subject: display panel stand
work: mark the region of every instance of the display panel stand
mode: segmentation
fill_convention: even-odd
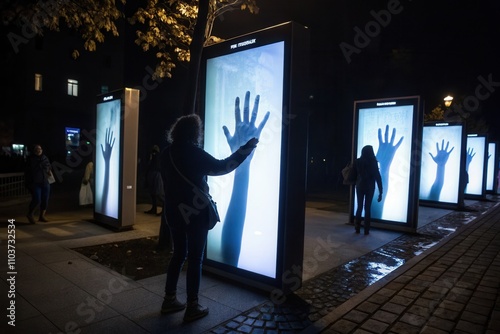
[[[205,48],[202,61],[201,111],[205,124],[204,149],[218,159],[223,159],[231,154],[223,128],[232,133],[236,131],[235,123],[239,122],[250,128],[262,126],[257,148],[251,157],[235,171],[226,176],[208,177],[212,195],[217,203],[222,220],[209,232],[204,270],[266,290],[271,290],[276,298],[301,287],[302,281],[307,153],[307,137],[309,86],[308,59],[309,51],[309,32],[307,28],[293,22],[283,24],[248,34]],[[242,108],[236,110],[235,104]]]
[[[94,215],[95,221],[117,230],[125,230],[133,227],[136,217],[136,187],[138,132],[139,108],[139,90],[135,89],[126,88],[98,96],[96,112],[96,145],[95,168]]]

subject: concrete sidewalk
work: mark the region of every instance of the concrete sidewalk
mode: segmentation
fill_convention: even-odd
[[[500,206],[496,205],[494,208],[422,255],[414,258],[401,267],[367,288],[307,328],[303,333],[490,333],[500,333]]]

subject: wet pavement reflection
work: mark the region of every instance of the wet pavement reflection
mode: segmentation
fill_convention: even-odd
[[[498,199],[495,195],[492,200],[478,201],[469,206],[463,211],[454,211],[418,229],[417,233],[405,234],[381,247],[373,251],[319,275],[303,283],[302,287],[282,303],[276,304],[270,301],[254,308],[225,323],[210,331],[214,333],[240,332],[253,333],[287,333],[300,331],[315,321],[320,319],[340,305],[369,286],[387,275],[414,257],[419,255],[476,218],[496,204]]]

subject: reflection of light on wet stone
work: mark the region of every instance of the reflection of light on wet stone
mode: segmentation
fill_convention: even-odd
[[[404,263],[404,260],[400,259],[394,259],[396,264],[392,265],[387,265],[383,263],[377,262],[368,262],[367,265],[367,271],[369,284],[372,284],[384,277],[399,267]]]
[[[438,243],[437,240],[436,242],[428,243],[429,244],[419,243],[416,247],[420,250],[418,250],[413,253],[417,256],[421,254],[426,250],[432,247]]]
[[[436,228],[439,230],[443,230],[451,232],[449,233],[454,233],[456,230],[456,228],[446,227],[442,227],[440,226]]]

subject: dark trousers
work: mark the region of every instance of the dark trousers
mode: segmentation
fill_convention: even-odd
[[[199,221],[192,222],[187,226],[180,217],[173,217],[168,220],[174,248],[173,254],[167,269],[167,278],[164,292],[168,295],[172,295],[176,293],[178,281],[182,267],[186,259],[188,259],[188,264],[186,282],[187,298],[188,302],[197,300],[201,278],[202,264],[208,229],[200,226]]]
[[[361,217],[362,211],[364,207],[365,212],[364,219],[364,228],[366,232],[370,230],[371,216],[371,207],[374,194],[375,188],[361,187],[356,187],[357,203],[356,217],[355,221],[355,225],[356,231],[360,229]]]
[[[40,210],[42,211],[47,209],[48,205],[48,201],[50,193],[50,185],[48,184],[34,184],[30,190],[31,190],[32,199],[29,205],[29,213],[32,214],[35,209],[40,205]]]

